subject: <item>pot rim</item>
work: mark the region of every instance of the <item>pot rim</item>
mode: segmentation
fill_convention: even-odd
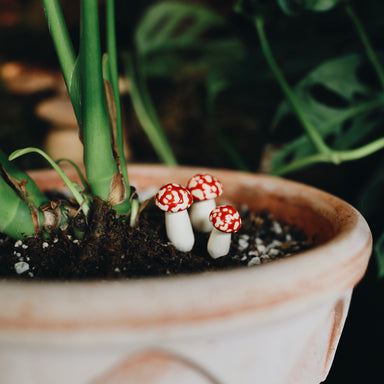
[[[138,174],[143,178],[162,173],[166,183],[199,172],[212,172],[220,179],[235,178],[253,188],[260,188],[277,195],[288,189],[292,197],[316,206],[317,214],[322,215],[328,220],[334,220],[335,236],[324,244],[291,257],[254,267],[161,278],[147,278],[125,281],[27,282],[0,280],[0,301],[8,310],[0,312],[0,328],[10,330],[32,329],[91,329],[95,330],[109,328],[140,331],[147,331],[156,326],[176,328],[198,323],[211,324],[223,319],[229,322],[241,322],[242,316],[263,322],[271,314],[276,317],[288,316],[329,299],[333,295],[340,295],[351,290],[364,275],[372,249],[372,237],[367,223],[358,211],[341,199],[310,186],[277,177],[217,169],[183,166],[175,168],[158,165],[140,165],[129,165],[133,185]],[[32,177],[56,177],[51,170],[29,172]]]

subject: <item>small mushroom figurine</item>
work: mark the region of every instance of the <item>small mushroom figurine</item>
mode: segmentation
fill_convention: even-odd
[[[241,226],[241,218],[239,212],[231,206],[227,205],[221,205],[212,210],[209,217],[210,220],[213,225],[213,228],[209,238],[207,248],[208,252],[212,258],[218,258],[227,255],[230,248],[231,238],[231,234],[238,231]]]
[[[194,200],[190,213],[190,218],[193,226],[196,230],[207,233],[212,230],[212,225],[209,219],[209,214],[216,206],[215,198],[221,195],[224,190],[220,181],[214,177],[208,174],[197,174],[188,181],[187,187],[193,196]]]
[[[165,223],[166,231],[169,241],[174,245],[176,249],[183,252],[187,252],[191,250],[194,244],[194,236],[192,227],[187,210],[193,202],[193,198],[190,192],[180,185],[171,183],[162,187],[158,192],[155,199],[156,206],[165,212]]]

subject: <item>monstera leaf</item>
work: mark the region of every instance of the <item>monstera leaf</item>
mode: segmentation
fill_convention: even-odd
[[[302,11],[309,11],[320,12],[329,10],[339,3],[341,0],[277,0],[279,5],[284,12],[289,15],[294,15]]]
[[[295,94],[299,103],[310,121],[323,138],[335,149],[345,149],[352,148],[374,132],[383,121],[384,115],[378,112],[373,119],[371,112],[383,104],[383,100],[373,88],[361,80],[358,73],[363,64],[362,56],[352,54],[343,57],[328,61],[318,67],[299,83],[295,90]],[[292,160],[315,153],[315,149],[306,135],[302,135],[287,144],[273,159],[272,166],[274,171],[285,165]],[[279,108],[275,117],[274,123],[279,124],[283,118],[292,113],[288,102],[283,102]]]
[[[139,23],[135,33],[135,43],[137,52],[149,75],[171,75],[182,67],[186,70],[192,69],[196,70],[207,70],[212,66],[224,64],[228,61],[236,60],[244,55],[244,47],[240,40],[235,36],[226,20],[216,13],[208,9],[198,5],[172,1],[163,1],[155,4],[148,9]]]

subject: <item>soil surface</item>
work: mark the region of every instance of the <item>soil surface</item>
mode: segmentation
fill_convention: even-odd
[[[155,206],[154,201],[150,200],[142,211],[136,225],[132,227],[125,221],[117,219],[115,213],[104,204],[100,204],[94,215],[90,217],[83,240],[77,238],[71,229],[59,232],[50,238],[32,237],[16,241],[0,234],[0,277],[23,279],[53,280],[96,279],[118,279],[173,275],[185,273],[194,273],[240,267],[252,267],[300,252],[310,247],[303,230],[275,221],[268,212],[253,213],[241,208],[242,224],[241,230],[233,235],[229,255],[213,260],[207,252],[206,247],[209,234],[195,233],[196,240],[192,251],[185,253],[177,251],[167,240],[164,224],[164,213]]]

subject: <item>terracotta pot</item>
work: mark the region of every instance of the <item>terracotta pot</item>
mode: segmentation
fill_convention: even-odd
[[[93,384],[144,383],[187,383],[206,384],[210,383],[315,384],[324,381],[330,368],[347,313],[352,291],[365,272],[371,251],[371,235],[366,222],[354,208],[337,198],[314,188],[277,178],[219,170],[209,170],[223,182],[225,189],[223,199],[237,205],[246,204],[253,209],[269,209],[276,217],[305,228],[309,238],[316,234],[320,245],[309,251],[272,263],[248,268],[178,277],[141,279],[129,281],[71,282],[0,282],[0,361],[1,383],[89,383]],[[131,182],[141,190],[171,182],[186,183],[189,177],[203,169],[183,167],[139,166],[130,166]],[[50,188],[57,183],[57,176],[49,171],[32,174],[41,186]]]

